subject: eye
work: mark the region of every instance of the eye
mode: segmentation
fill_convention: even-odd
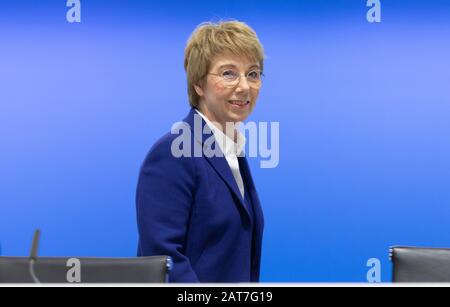
[[[261,76],[261,72],[257,71],[253,71],[249,72],[247,76],[248,76],[249,79],[254,80],[260,80]]]
[[[236,71],[230,70],[225,70],[227,71],[223,71],[221,75],[224,79],[229,80],[236,80],[234,79],[238,78],[238,73]]]

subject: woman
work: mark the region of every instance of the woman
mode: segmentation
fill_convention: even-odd
[[[234,125],[247,119],[255,106],[260,90],[264,56],[263,48],[253,30],[245,24],[237,21],[201,24],[193,33],[185,50],[185,66],[191,110],[184,122],[190,129],[193,143],[185,148],[195,147],[198,143],[203,150],[215,147],[222,155],[174,155],[174,143],[180,135],[171,133],[161,138],[152,148],[142,166],[137,191],[137,208],[139,235],[139,256],[165,255],[173,257],[174,265],[169,281],[176,282],[259,282],[262,237],[264,224],[263,215],[247,161],[243,153],[246,140]],[[201,131],[213,132],[209,135],[195,133],[196,122],[201,124]],[[212,147],[210,140],[211,135],[214,141]]]

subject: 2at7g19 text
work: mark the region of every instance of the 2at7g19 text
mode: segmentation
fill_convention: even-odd
[[[272,292],[222,292],[221,295],[221,302],[270,302],[273,300],[273,296]]]

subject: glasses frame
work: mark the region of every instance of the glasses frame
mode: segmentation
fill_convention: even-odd
[[[246,73],[239,73],[239,77],[232,81],[224,79],[223,73],[229,70],[234,71],[236,70],[228,69],[221,72],[223,74],[217,73],[213,73],[211,72],[206,75],[210,75],[219,77],[226,87],[231,88],[237,87],[240,84],[242,76],[246,77],[247,82],[251,88],[256,89],[260,89],[262,86],[264,74],[263,71],[258,69],[252,70]],[[260,74],[260,78],[259,82],[255,83],[254,81],[250,81],[248,75],[254,72],[258,72]]]

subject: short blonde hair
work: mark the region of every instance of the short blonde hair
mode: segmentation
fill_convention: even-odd
[[[199,25],[192,34],[185,49],[184,67],[187,75],[189,102],[192,107],[197,108],[199,103],[200,98],[195,89],[195,85],[201,84],[209,71],[212,60],[215,56],[229,52],[238,56],[244,56],[251,60],[259,63],[263,71],[264,53],[264,49],[257,36],[254,30],[244,23],[237,21],[222,21],[217,23],[207,22]]]

